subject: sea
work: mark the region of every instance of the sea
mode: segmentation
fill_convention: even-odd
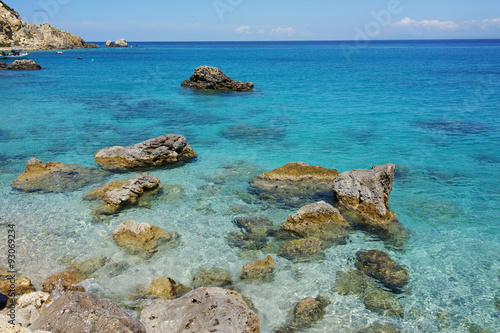
[[[302,332],[354,332],[371,325],[391,324],[403,332],[500,332],[500,40],[427,40],[354,42],[330,41],[306,42],[129,42],[129,48],[105,48],[102,42],[99,49],[31,52],[29,56],[44,68],[38,71],[0,71],[1,97],[0,128],[0,266],[8,268],[8,229],[15,229],[15,263],[10,263],[19,276],[28,276],[39,291],[46,277],[68,268],[72,262],[106,256],[110,262],[81,284],[89,291],[106,297],[135,314],[150,301],[141,298],[139,290],[155,276],[165,276],[190,287],[198,269],[224,268],[230,272],[236,290],[247,298],[260,319],[261,332],[270,332],[285,325],[295,304],[305,297],[326,296],[330,301],[323,318]],[[265,216],[278,227],[301,206],[312,202],[264,201],[248,187],[250,179],[292,161],[345,171],[370,168],[376,164],[394,163],[397,169],[389,204],[401,223],[410,230],[410,239],[401,247],[395,247],[363,230],[352,230],[346,243],[325,249],[325,259],[309,262],[293,262],[270,251],[271,247],[250,251],[231,246],[227,236],[239,230],[232,220],[244,216]],[[148,207],[133,207],[97,223],[92,216],[93,203],[81,199],[93,186],[61,193],[16,191],[10,186],[30,158],[96,167],[92,154],[102,148],[117,145],[127,146],[165,134],[183,134],[199,157],[179,167],[149,170],[162,181],[163,191]],[[357,295],[341,295],[334,290],[337,274],[354,268],[357,250],[381,249],[410,271],[409,285],[397,296],[405,315],[387,317],[367,309]],[[182,235],[178,246],[162,248],[150,258],[126,252],[113,241],[112,230],[127,220],[150,223]],[[253,82],[256,88],[248,92],[196,91],[179,85],[200,65],[217,66],[232,79]],[[275,280],[258,284],[239,279],[243,265],[251,260],[264,259],[270,253],[275,260]],[[136,172],[113,174],[108,180],[133,178]]]

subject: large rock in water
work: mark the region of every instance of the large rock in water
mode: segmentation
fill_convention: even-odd
[[[115,180],[109,183],[99,186],[83,196],[84,199],[91,200],[102,199],[102,204],[95,212],[95,216],[113,214],[130,206],[147,206],[161,188],[161,184],[158,178],[147,173],[137,174],[134,178],[121,181]]]
[[[85,186],[99,182],[109,176],[109,173],[98,169],[84,167],[80,165],[75,165],[65,164],[58,162],[53,162],[43,163],[39,160],[35,158],[31,158],[27,163],[25,168],[25,172],[20,175],[17,179],[11,182],[11,187],[17,189],[29,192],[38,191],[43,191],[59,193],[60,192],[77,190]]]
[[[395,164],[386,164],[384,165],[375,165],[369,170],[354,170],[342,173],[335,180],[333,184],[333,190],[338,201],[348,209],[354,210],[359,212],[365,217],[377,222],[384,222],[396,218],[396,214],[388,208],[390,191],[392,191],[395,171]]]
[[[11,64],[3,63],[5,62],[0,63],[0,69],[15,70],[38,70],[43,68],[39,65],[39,64],[32,60],[16,60]]]
[[[113,170],[122,171],[154,168],[185,161],[196,157],[196,154],[183,135],[169,134],[159,137],[147,140],[129,147],[115,146],[102,149],[96,152],[94,156],[95,162],[102,168],[106,170]]]
[[[105,43],[105,47],[128,47],[128,44],[125,39],[120,39],[114,42],[113,42],[110,40],[109,40]]]
[[[302,300],[296,304],[292,312],[292,320],[283,328],[277,330],[276,333],[293,333],[311,327],[318,321],[322,319],[325,313],[325,309],[331,302],[327,297],[319,295],[315,298],[311,297],[307,297]]]
[[[174,232],[170,233],[159,227],[146,223],[138,223],[129,219],[115,228],[112,235],[117,244],[134,252],[138,252],[143,251],[151,253],[156,252],[159,245],[166,242],[173,242],[178,238],[178,234]]]
[[[225,90],[244,91],[248,91],[254,87],[253,83],[249,82],[239,81],[234,80],[225,75],[219,68],[208,66],[201,66],[196,68],[193,75],[191,76],[189,80],[184,80],[181,84],[182,86],[199,89]]]
[[[302,237],[316,237],[328,243],[342,243],[348,236],[350,226],[338,210],[331,205],[323,201],[320,201],[300,208],[297,212],[290,216],[288,218],[283,227],[284,230],[291,231]]]
[[[143,324],[135,317],[120,308],[114,303],[109,300],[90,293],[78,292],[73,291],[65,293],[51,304],[40,316],[30,328],[32,330],[45,330],[53,332],[77,332],[110,333],[122,332],[133,333],[145,333],[146,330]]]
[[[187,332],[254,333],[260,332],[260,324],[259,319],[251,309],[246,305],[241,296],[237,292],[214,287],[208,288],[203,287],[190,292],[179,299],[169,301],[167,300],[156,300],[148,307],[143,310],[140,317],[141,321],[146,327],[148,333],[162,333],[166,332],[173,333]]]

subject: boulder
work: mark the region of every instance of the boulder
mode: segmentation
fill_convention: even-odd
[[[120,308],[114,303],[109,300],[90,293],[72,291],[64,294],[53,302],[40,316],[38,320],[30,327],[33,330],[47,330],[53,332],[82,332],[105,333],[125,332],[134,333],[145,333],[146,330],[143,324],[135,317]]]
[[[66,270],[61,272],[53,274],[44,281],[42,285],[45,292],[52,292],[81,291],[85,291],[84,287],[80,285],[78,286],[75,285],[83,281],[85,277],[77,272],[72,270]]]
[[[295,305],[292,314],[292,320],[283,328],[277,330],[276,333],[290,333],[302,330],[311,327],[318,321],[322,319],[325,313],[325,308],[331,303],[328,298],[320,295],[315,298],[311,297],[307,297],[302,300]]]
[[[12,188],[29,192],[38,191],[54,192],[57,193],[67,191],[74,191],[86,186],[100,182],[110,175],[109,173],[98,169],[84,167],[80,165],[66,164],[58,162],[52,162],[44,163],[35,158],[31,158],[26,164],[25,171],[15,180],[10,183]]]
[[[39,291],[21,296],[17,301],[17,307],[16,320],[18,324],[23,327],[28,327],[32,325],[39,317],[43,306],[47,304],[51,294]]]
[[[189,80],[184,80],[181,84],[182,86],[187,87],[199,89],[224,90],[245,91],[252,89],[254,85],[250,82],[238,81],[232,79],[225,75],[219,68],[208,66],[201,66],[196,68],[193,75],[191,76]]]
[[[121,181],[115,180],[100,186],[92,190],[82,197],[87,200],[102,200],[102,204],[95,212],[96,216],[113,214],[130,206],[147,206],[151,200],[153,200],[156,195],[161,188],[161,183],[158,178],[147,173],[137,174],[134,178]]]
[[[199,269],[195,274],[193,278],[193,285],[195,289],[202,287],[215,287],[226,288],[231,289],[233,286],[233,282],[229,271],[220,267],[212,269]]]
[[[84,48],[88,49],[93,48],[98,48],[100,47],[96,44],[90,43],[85,43],[84,46]]]
[[[348,236],[350,226],[338,210],[331,205],[323,201],[321,201],[316,203],[310,204],[301,208],[295,213],[289,217],[283,226],[284,230],[290,231],[295,233],[302,237],[316,237],[326,242],[339,243],[345,242],[345,240]]]
[[[107,40],[105,44],[105,47],[110,47],[114,46],[114,44],[111,40]]]
[[[401,290],[408,282],[409,273],[407,269],[399,264],[391,258],[386,252],[378,250],[369,250],[367,251],[357,251],[356,256],[357,260],[356,267],[368,275],[376,279],[386,287],[390,289],[394,292],[401,292]]]
[[[295,262],[308,262],[320,260],[324,259],[325,254],[324,253],[324,242],[320,239],[316,237],[309,237],[296,240],[291,240],[281,244],[278,253],[278,255],[287,259],[291,260]]]
[[[13,70],[38,70],[43,68],[39,65],[39,64],[32,60],[17,60],[12,63],[13,64],[8,64],[4,62],[0,62],[0,69]]]
[[[146,288],[147,294],[152,295],[159,298],[167,300],[171,300],[181,296],[191,289],[181,284],[176,283],[176,281],[171,278],[167,277],[155,277],[151,281]]]
[[[120,39],[116,41],[115,40],[114,46],[117,47],[127,47],[128,45],[128,44],[125,39]]]
[[[269,254],[266,259],[262,260],[257,260],[246,263],[243,267],[240,277],[241,280],[250,280],[256,282],[267,282],[271,281],[274,277],[274,267],[275,265],[274,260]]]
[[[112,235],[117,244],[133,252],[146,252],[153,253],[157,251],[158,246],[164,243],[173,243],[180,236],[174,232],[170,233],[159,227],[146,223],[138,223],[132,220],[128,220],[115,228]]]
[[[101,149],[95,153],[94,158],[96,163],[102,168],[106,170],[125,171],[143,169],[148,169],[156,167],[162,167],[184,162],[197,156],[183,135],[169,134],[159,137],[147,140],[129,147],[115,146]]]
[[[144,323],[148,333],[179,332],[214,332],[229,333],[233,332],[246,333],[256,333],[260,332],[260,327],[259,319],[255,314],[245,303],[241,295],[234,291],[218,288],[210,287],[208,288],[204,287],[192,291],[180,298],[173,300],[156,300],[149,306],[142,311],[140,318],[142,323]]]
[[[356,211],[360,213],[365,217],[377,223],[382,223],[396,218],[396,214],[388,208],[389,196],[393,186],[395,168],[395,164],[387,164],[383,165],[375,165],[369,170],[354,170],[345,172],[339,175],[333,183],[333,191],[339,203],[348,209]]]
[[[18,296],[33,292],[36,290],[31,283],[31,280],[27,277],[15,277],[11,275],[5,280],[0,282],[0,293],[7,295],[11,294],[12,289],[17,297]]]

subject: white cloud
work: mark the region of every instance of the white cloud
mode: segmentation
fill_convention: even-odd
[[[400,21],[394,24],[396,26],[409,28],[411,31],[416,32],[419,30],[442,31],[452,31],[458,29],[460,25],[452,21],[427,20],[418,21],[410,19],[409,17],[406,17]]]
[[[468,25],[480,27],[481,29],[500,28],[500,18],[495,18],[491,19],[475,20],[463,22]]]
[[[278,28],[272,29],[270,33],[273,35],[282,36],[287,36],[291,37],[296,35],[300,32],[299,31],[293,28],[289,27],[285,28],[279,27]]]
[[[246,25],[247,26],[241,26],[235,29],[235,32],[239,34],[246,34],[248,35],[253,33],[249,30],[251,29],[250,26]]]

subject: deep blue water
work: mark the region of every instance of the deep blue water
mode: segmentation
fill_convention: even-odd
[[[255,303],[264,333],[282,325],[294,303],[305,297],[325,293],[332,301],[323,320],[307,332],[353,332],[373,322],[392,322],[407,332],[467,332],[476,325],[493,332],[500,328],[500,310],[495,305],[495,296],[500,297],[499,225],[500,189],[498,178],[500,167],[500,40],[384,41],[360,45],[342,42],[214,42],[184,43],[130,42],[127,49],[104,48],[100,49],[34,52],[30,54],[44,69],[31,72],[0,71],[2,106],[0,113],[0,218],[2,223],[17,222],[20,272],[30,276],[38,288],[45,277],[66,267],[68,261],[104,255],[129,262],[132,267],[112,279],[102,274],[86,283],[89,290],[122,300],[153,275],[168,276],[188,285],[197,268],[219,266],[229,269],[236,281],[244,262],[265,258],[265,252],[243,256],[240,250],[227,246],[226,233],[237,230],[231,222],[236,210],[268,216],[278,225],[297,209],[287,207],[270,207],[254,201],[247,190],[247,181],[253,176],[297,160],[343,171],[369,168],[374,164],[396,163],[398,170],[390,202],[400,221],[411,230],[411,239],[400,252],[362,232],[352,232],[349,244],[329,249],[323,263],[295,264],[278,257],[276,281],[260,286],[237,282],[238,289]],[[183,134],[200,157],[195,162],[173,169],[151,171],[166,185],[181,191],[177,198],[168,191],[150,208],[125,211],[107,223],[93,224],[89,204],[81,200],[82,191],[61,194],[23,193],[12,190],[8,184],[21,173],[28,158],[94,166],[93,155],[100,148],[116,145],[129,145],[167,133]],[[350,260],[358,249],[381,248],[410,269],[411,292],[400,296],[406,315],[402,318],[384,318],[366,309],[355,296],[340,296],[333,291],[336,271],[354,267]],[[182,234],[182,246],[157,254],[147,261],[124,253],[112,242],[111,231],[125,219],[148,222]],[[256,89],[245,93],[198,92],[179,86],[200,65],[217,66],[234,79],[254,82]],[[226,134],[228,129],[241,124],[259,127],[261,135],[256,137],[243,131]],[[132,174],[118,175],[123,180]]]

